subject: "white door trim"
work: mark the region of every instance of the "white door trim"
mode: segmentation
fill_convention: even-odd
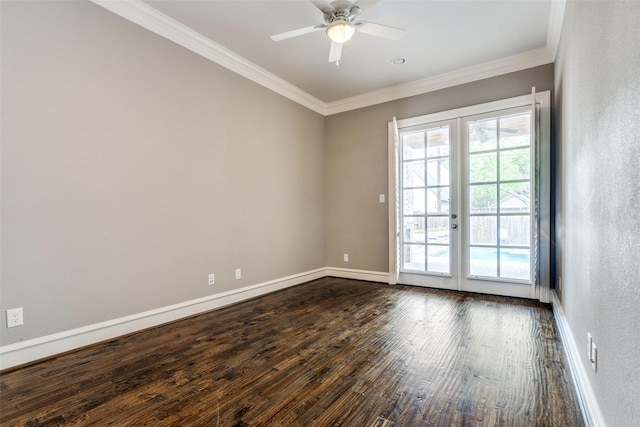
[[[550,187],[550,119],[551,91],[535,92],[535,101],[540,109],[536,112],[539,118],[537,133],[539,138],[536,156],[540,156],[539,177],[539,204],[537,212],[538,217],[539,243],[538,255],[539,259],[539,267],[537,284],[534,288],[534,295],[525,295],[521,297],[538,299],[542,302],[550,303],[550,238],[551,234]],[[390,283],[397,283],[391,279],[396,277],[398,242],[396,231],[397,224],[396,209],[396,185],[397,167],[396,142],[391,130],[395,124],[400,129],[448,120],[456,120],[462,117],[517,107],[531,105],[533,95],[528,94],[520,96],[416,117],[395,120],[389,123],[389,156],[388,160],[389,180],[389,247]]]

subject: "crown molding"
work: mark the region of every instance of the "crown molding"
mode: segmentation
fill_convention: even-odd
[[[311,110],[325,116],[335,114],[425,93],[550,63],[554,61],[561,28],[565,0],[554,0],[551,7],[547,47],[535,49],[519,54],[408,83],[389,87],[329,103],[324,102],[251,62],[230,50],[214,42],[188,27],[164,14],[140,0],[90,0],[94,3],[130,21],[226,68]]]
[[[220,45],[214,42],[188,27],[164,14],[140,0],[121,1],[117,0],[90,0],[94,3],[128,20],[226,68],[291,100],[320,114],[325,114],[326,104],[293,85]]]
[[[337,101],[327,104],[326,115],[330,115],[404,98],[484,79],[543,65],[553,62],[553,58],[547,48],[537,48],[523,53],[468,67],[451,72],[407,83],[389,87]]]
[[[560,39],[563,22],[566,3],[566,0],[552,0],[551,2],[550,9],[547,38],[547,48],[551,53],[555,61]]]

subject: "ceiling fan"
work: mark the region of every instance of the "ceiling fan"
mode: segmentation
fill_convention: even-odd
[[[329,57],[329,62],[338,62],[342,55],[342,47],[356,32],[360,32],[392,40],[399,40],[404,36],[405,30],[385,25],[363,21],[355,21],[363,10],[358,4],[358,0],[352,2],[347,0],[336,0],[330,3],[326,1],[310,0],[323,14],[324,23],[318,24],[270,36],[273,41],[280,41],[325,29],[327,35],[331,40],[331,45]],[[375,4],[378,0],[363,2],[370,6]]]

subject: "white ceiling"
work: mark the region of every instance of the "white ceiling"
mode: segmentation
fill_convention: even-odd
[[[363,12],[359,19],[406,29],[406,35],[399,41],[391,41],[359,32],[345,45],[339,66],[328,62],[330,42],[323,30],[291,39],[275,42],[270,39],[271,35],[324,22],[321,13],[310,1],[233,0],[144,0],[147,14],[151,7],[210,40],[240,56],[270,74],[289,83],[320,103],[329,104],[394,87],[446,77],[464,70],[482,69],[483,64],[509,62],[509,58],[516,58],[524,64],[538,65],[552,61],[554,52],[548,52],[548,35],[553,32],[553,0],[466,0],[412,0],[383,0],[369,6],[362,0]],[[391,60],[397,57],[406,58],[405,65],[392,65]],[[525,61],[529,54],[535,59],[533,63]],[[541,61],[540,51],[548,53]],[[93,0],[99,4],[107,2]]]

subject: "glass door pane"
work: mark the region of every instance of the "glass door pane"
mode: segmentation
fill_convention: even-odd
[[[401,212],[402,232],[400,238],[401,251],[400,272],[405,273],[438,276],[451,276],[452,272],[450,220],[452,172],[451,163],[451,124],[438,124],[427,127],[402,132],[400,139]]]
[[[532,169],[534,154],[530,127],[531,117],[528,108],[517,111],[506,112],[499,116],[484,116],[468,117],[464,121],[466,140],[464,144],[466,148],[465,185],[466,202],[464,211],[465,217],[465,267],[466,277],[463,287],[467,290],[484,292],[488,289],[498,287],[502,284],[532,284],[532,229],[534,225],[531,201]]]

